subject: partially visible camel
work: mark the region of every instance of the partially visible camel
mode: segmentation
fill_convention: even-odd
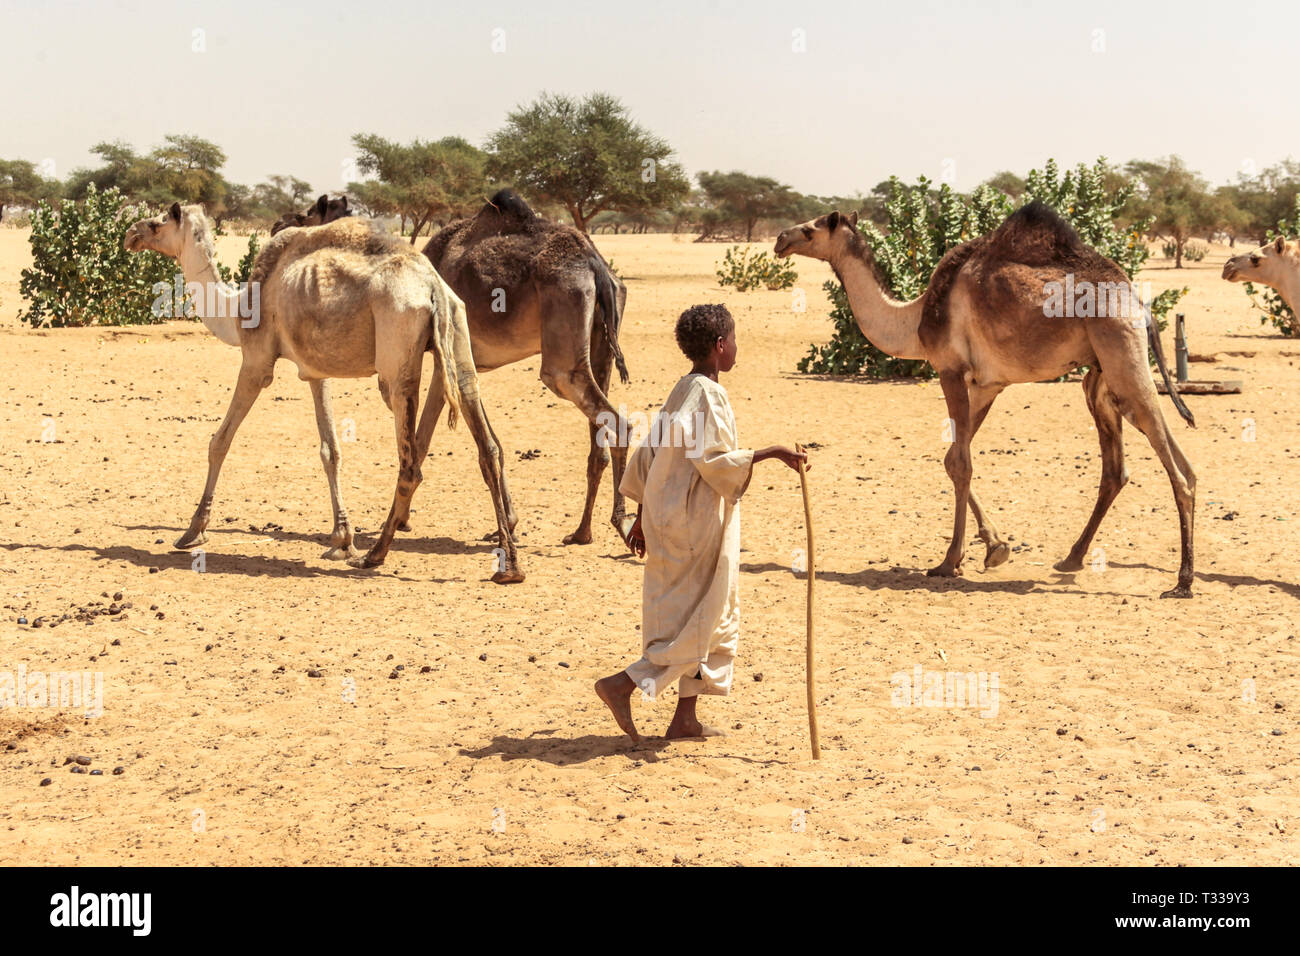
[[[352,215],[346,195],[332,200],[324,194],[318,198],[317,202],[304,213],[288,212],[271,227],[270,235],[274,236],[286,228],[322,225]]]
[[[1180,519],[1181,559],[1177,585],[1161,597],[1191,597],[1195,474],[1163,418],[1147,357],[1148,340],[1175,406],[1190,425],[1195,423],[1168,374],[1157,332],[1120,268],[1083,243],[1071,227],[1046,205],[1035,201],[1015,212],[994,232],[951,249],[936,268],[924,294],[908,303],[894,300],[885,293],[869,247],[857,228],[857,215],[834,212],[787,229],[778,236],[774,252],[780,259],[795,253],[827,261],[843,284],[862,333],[879,349],[898,358],[928,360],[938,373],[954,435],[944,463],[955,489],[954,531],[946,556],[929,575],[958,576],[964,553],[966,509],[969,504],[986,547],[985,568],[1003,564],[1011,553],[970,488],[972,470],[970,444],[998,394],[1009,384],[1050,380],[1087,364],[1083,386],[1101,446],[1102,474],[1098,499],[1088,523],[1058,571],[1079,571],[1096,530],[1118,492],[1128,481],[1121,436],[1123,417],[1145,434],[1171,481]],[[1062,289],[1092,290],[1094,306],[1076,309],[1072,301],[1062,317],[1051,317],[1050,301]]]
[[[195,283],[203,294],[193,297],[203,323],[224,342],[241,347],[242,364],[229,411],[210,443],[208,475],[203,495],[189,528],[175,544],[185,550],[204,544],[217,477],[235,433],[262,390],[272,381],[276,360],[284,357],[297,364],[299,377],[311,383],[335,520],[328,557],[346,557],[353,567],[374,567],[384,562],[398,524],[422,478],[421,468],[433,430],[427,411],[450,404],[449,425],[463,413],[478,446],[480,466],[492,494],[505,561],[491,579],[503,584],[524,580],[506,519],[509,508],[496,449],[479,398],[463,305],[425,260],[401,241],[381,234],[364,221],[344,220],[309,231],[292,228],[271,240],[256,260],[246,293],[218,280],[212,242],[202,206],[173,204],[165,214],[133,224],[123,239],[127,251],[153,250],[179,261],[188,285]],[[382,396],[394,414],[400,467],[393,505],[377,541],[364,556],[353,548],[353,530],[338,490],[339,445],[328,400],[327,379],[368,377],[377,373]],[[416,423],[423,355],[432,350],[436,365],[423,419]]]
[[[1235,282],[1249,282],[1267,285],[1278,292],[1293,312],[1300,316],[1300,244],[1280,236],[1273,241],[1247,253],[1230,258],[1225,264],[1222,274],[1223,279]]]
[[[604,470],[613,456],[614,501],[611,521],[626,544],[628,527],[623,496],[618,492],[628,449],[618,440],[611,441],[605,425],[618,429],[616,438],[628,435],[625,419],[608,401],[612,364],[617,366],[623,383],[630,380],[617,337],[627,292],[588,237],[575,228],[544,219],[510,189],[498,191],[473,218],[454,221],[432,236],[423,251],[466,306],[476,370],[489,371],[541,353],[540,378],[552,392],[576,405],[589,418],[590,448],[587,464],[587,491],[582,517],[576,530],[564,538],[564,544],[590,544],[592,513]]]

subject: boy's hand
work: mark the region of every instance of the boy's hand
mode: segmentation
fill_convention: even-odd
[[[636,519],[629,532],[628,537],[628,541],[634,553],[639,557],[644,557],[646,550],[646,545],[642,527],[640,514],[638,514]]]
[[[805,471],[811,470],[811,465],[808,461],[807,453],[794,450],[784,446],[771,446],[756,453],[755,461],[774,459],[781,461],[793,470],[798,470],[799,462],[803,461]]]

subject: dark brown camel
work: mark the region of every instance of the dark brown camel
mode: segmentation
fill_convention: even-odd
[[[587,493],[580,524],[563,543],[590,544],[592,513],[604,471],[613,454],[614,501],[611,521],[626,544],[624,497],[618,491],[628,450],[616,440],[607,440],[603,425],[627,435],[625,420],[607,399],[613,365],[625,383],[629,377],[617,336],[626,296],[625,287],[614,275],[589,238],[575,228],[542,218],[511,190],[503,188],[472,218],[452,222],[434,235],[423,250],[437,270],[466,305],[476,370],[488,371],[541,353],[540,378],[552,392],[576,405],[589,419],[590,448],[587,466]]]

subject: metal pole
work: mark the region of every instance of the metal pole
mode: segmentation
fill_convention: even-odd
[[[1177,381],[1181,383],[1188,381],[1188,351],[1185,328],[1185,315],[1180,313],[1176,315],[1175,337],[1176,365]]]

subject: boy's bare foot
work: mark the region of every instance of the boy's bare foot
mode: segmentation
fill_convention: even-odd
[[[697,696],[680,698],[672,720],[669,727],[665,733],[665,739],[697,738],[717,736],[725,736],[722,731],[700,723],[695,715]]]
[[[631,713],[630,702],[631,695],[636,686],[625,671],[616,675],[604,678],[595,683],[595,693],[608,706],[620,728],[629,735],[634,743],[639,743],[641,738],[634,725]]]
[[[726,736],[723,731],[701,723],[696,719],[692,718],[688,720],[675,717],[664,735],[665,739],[698,738],[720,736]]]

